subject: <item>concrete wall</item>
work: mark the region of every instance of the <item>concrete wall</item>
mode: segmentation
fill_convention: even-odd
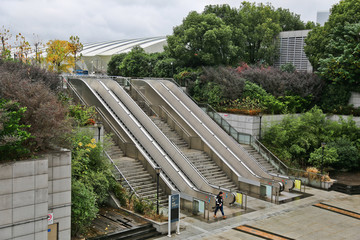
[[[360,107],[360,93],[354,92],[352,92],[351,95],[349,102],[349,105],[352,105],[350,104],[355,105],[353,106],[357,108]]]
[[[48,163],[48,213],[53,213],[54,223],[58,223],[59,239],[61,240],[66,239],[70,240],[71,232],[71,152],[67,150],[55,152],[47,155]]]
[[[239,115],[224,113],[219,113],[227,122],[239,132],[242,133],[250,134],[254,136],[259,136],[260,126],[260,116]],[[286,115],[264,115],[261,119],[261,135],[263,136],[267,129],[276,124],[280,123]],[[335,121],[338,121],[341,117],[346,120],[349,116],[330,115],[332,116],[328,116],[328,119]],[[358,127],[360,127],[360,117],[352,117]],[[300,116],[300,114],[295,114],[295,116]]]
[[[59,239],[70,239],[71,193],[71,156],[69,151],[62,151],[51,154],[39,159],[0,164],[0,239],[33,240],[40,240],[48,238],[48,213],[54,213],[54,223],[59,223]]]

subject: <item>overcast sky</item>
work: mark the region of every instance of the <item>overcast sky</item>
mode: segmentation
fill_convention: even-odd
[[[226,3],[233,7],[239,7],[242,0],[238,1],[232,0],[223,1],[209,0],[0,0],[0,27],[4,26],[12,32],[13,36],[20,32],[24,35],[31,44],[34,40],[33,34],[37,34],[42,42],[46,42],[51,39],[57,39],[68,40],[71,35],[77,35],[83,43],[102,41],[149,37],[164,36],[172,34],[172,30],[174,26],[180,25],[189,12],[193,10],[202,12],[205,6],[211,4],[222,4]],[[249,2],[261,2],[265,3],[270,2],[275,8],[282,7],[300,15],[303,21],[316,21],[316,15],[317,11],[328,11],[332,5],[337,3],[341,0],[257,0]]]

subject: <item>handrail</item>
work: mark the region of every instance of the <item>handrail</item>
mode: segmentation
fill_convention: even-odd
[[[253,144],[253,140],[251,143],[252,147],[253,145],[256,151],[257,151],[261,154],[261,147],[264,151],[265,149],[265,154],[270,154],[266,156],[270,158],[271,158],[277,162],[278,164],[278,171],[285,171],[282,173],[288,175],[289,170],[288,172],[289,167],[273,154],[266,146],[262,144],[259,140],[252,136],[252,138],[250,139],[254,140],[255,144],[257,144],[259,148],[260,149],[256,149],[256,148]],[[265,160],[266,160],[271,163],[270,159],[269,161],[265,158]]]
[[[158,107],[162,110],[160,111],[164,111],[167,116],[170,117],[170,118],[176,125],[178,127],[184,132],[187,137],[191,137],[191,134],[178,122],[166,108],[162,106],[160,106]]]
[[[132,89],[142,98],[149,109],[150,109],[158,118],[159,116],[155,110],[150,106],[150,101],[145,97],[143,93],[136,88],[128,79],[127,82]]]
[[[121,171],[117,166],[112,159],[105,150],[104,152],[105,154],[115,168],[121,176],[122,179],[124,180],[131,190],[131,192],[133,192],[138,198],[139,196],[138,194],[128,181]]]
[[[233,127],[219,114],[213,109],[210,105],[202,103],[203,104],[197,104],[216,122],[231,136],[239,143],[243,143],[248,144],[253,146],[257,152],[261,154],[262,149],[269,158],[269,159],[264,158],[267,161],[280,171],[282,165],[282,170],[287,176],[291,177],[291,175],[301,176],[312,175],[316,175],[316,178],[323,179],[324,174],[314,173],[309,173],[303,170],[288,167],[286,164],[279,159],[254,136],[250,134],[244,133],[239,132]],[[247,135],[249,139],[249,142],[239,142],[242,135],[245,140]],[[256,148],[252,143],[254,142],[258,143],[259,148]],[[224,121],[229,127],[227,129],[222,125]],[[220,122],[213,116],[216,114],[220,120]],[[213,113],[215,114],[211,114],[211,110]],[[236,136],[235,138],[234,133]],[[205,107],[205,111],[204,108],[202,108]],[[273,173],[268,173],[271,174]]]
[[[170,145],[172,145],[175,149],[178,154],[182,156],[182,157],[191,167],[203,180],[204,182],[213,188],[220,189],[218,190],[230,191],[230,189],[226,189],[226,188],[209,183],[208,181],[203,175],[195,166],[187,157],[178,147],[177,145],[168,140]],[[115,92],[111,92],[120,100],[118,101],[121,101],[119,97]],[[167,139],[168,139],[161,130],[159,130],[162,135]],[[175,161],[173,161],[174,164],[180,169],[181,169]],[[149,132],[148,134],[154,139]],[[156,126],[152,121],[151,121],[154,126]],[[164,150],[166,154],[166,152],[164,149],[163,152]],[[129,112],[131,112],[130,109]],[[189,176],[188,179],[190,179]],[[134,85],[133,87],[135,88]]]
[[[126,178],[121,171],[113,161],[106,151],[104,151],[104,152],[107,157],[111,162],[115,168],[124,180],[131,190],[131,192],[135,192],[134,193],[138,198],[139,196],[135,190],[130,184],[127,180]],[[102,117],[107,123],[116,135],[123,141],[125,140],[118,134],[117,129],[116,131],[111,123],[103,113],[101,109],[97,107],[95,109],[97,110]],[[80,96],[72,85],[68,80],[67,83],[75,94],[76,94],[80,101],[84,104],[86,104],[85,100]]]

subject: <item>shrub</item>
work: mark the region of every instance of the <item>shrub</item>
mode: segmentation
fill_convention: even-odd
[[[324,93],[321,98],[321,108],[326,112],[338,114],[342,114],[342,109],[343,107],[348,105],[351,95],[350,91],[347,86],[341,85],[330,84],[325,87]]]
[[[282,72],[281,70],[269,67],[270,68],[257,67],[259,68],[251,68],[243,69],[240,73],[242,77],[249,81],[256,83],[268,92],[276,97],[283,96],[291,95],[298,96],[305,98],[312,95],[312,101],[313,105],[317,103],[321,96],[324,85],[324,82],[318,77],[314,74],[302,72]]]
[[[96,111],[94,107],[89,107],[85,106],[78,104],[80,105],[69,105],[69,116],[73,118],[78,126],[81,127],[89,125],[94,125],[95,123],[96,115]]]
[[[326,148],[335,148],[338,155],[338,159],[334,163],[330,164],[330,166],[336,169],[343,169],[350,170],[357,169],[360,165],[360,156],[359,151],[351,140],[345,137],[340,137],[342,138],[338,138],[335,142],[330,142]]]
[[[19,107],[19,104],[11,101],[0,99],[0,161],[18,159],[23,157],[27,157],[30,152],[28,148],[22,143],[31,137],[31,134],[27,130],[30,126],[28,125],[20,124],[21,119],[26,111],[26,107]]]
[[[5,71],[3,68],[0,77],[0,97],[18,102],[21,107],[26,107],[27,110],[24,114],[24,116],[21,121],[21,124],[30,125],[29,132],[33,137],[25,142],[33,152],[54,148],[54,146],[63,146],[64,135],[70,132],[71,128],[66,118],[66,110],[58,100],[56,95],[51,91],[50,86],[43,83],[45,76],[43,79],[40,73],[35,80],[24,76],[25,75],[22,71],[17,72]],[[30,73],[32,68],[33,67],[27,65]]]
[[[37,82],[42,84],[46,86],[51,92],[57,93],[61,91],[62,83],[58,74],[51,72],[45,70],[39,67],[35,66],[28,65],[20,62],[8,61],[2,61],[0,58],[0,73],[7,73],[23,80],[28,80],[33,83]]]
[[[134,211],[140,214],[150,214],[152,215],[155,209],[155,207],[153,203],[149,202],[144,199],[140,198],[135,198],[133,201],[133,205]]]
[[[212,83],[217,86],[220,90],[219,94],[220,94],[219,98],[222,98],[228,100],[233,100],[241,98],[245,85],[245,80],[241,78],[241,77],[236,71],[231,68],[221,67],[203,67],[203,74],[199,78],[200,87],[209,83]],[[207,90],[202,90],[205,91]]]
[[[72,202],[71,213],[71,226],[72,236],[76,236],[85,232],[90,225],[92,220],[96,217],[98,210],[96,205],[96,201],[97,197],[93,190],[89,185],[82,182],[78,180],[72,179],[72,185],[71,198]]]
[[[322,142],[326,142],[327,144],[324,150],[324,166],[331,167],[339,170],[340,168],[355,169],[359,164],[359,157],[360,153],[359,148],[360,129],[352,119],[335,121],[327,120],[325,115],[319,108],[315,107],[308,112],[298,117],[292,116],[285,117],[280,124],[274,125],[267,130],[262,139],[265,145],[281,159],[290,165],[297,167],[302,166],[304,167],[312,164],[318,167],[321,166],[322,156],[322,148],[319,148]]]

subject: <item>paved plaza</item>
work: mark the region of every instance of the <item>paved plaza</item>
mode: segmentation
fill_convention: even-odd
[[[311,194],[312,196],[279,205],[278,205],[252,198],[248,198],[248,205],[249,211],[237,216],[228,215],[226,220],[219,219],[217,220],[212,219],[208,222],[191,216],[182,215],[180,227],[180,235],[172,234],[172,237],[163,236],[156,239],[202,239],[206,240],[223,239],[240,239],[249,240],[269,239],[302,239],[306,240],[319,239],[333,240],[346,239],[353,240],[360,239],[360,195],[348,195],[333,191],[327,191],[310,188],[306,188],[306,193]],[[263,238],[254,235],[261,234]]]

